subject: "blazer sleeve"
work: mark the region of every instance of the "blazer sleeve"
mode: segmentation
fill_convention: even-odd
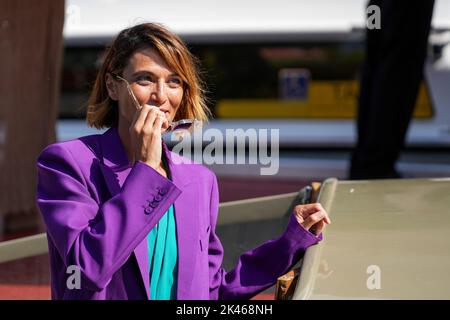
[[[156,224],[158,218],[166,211],[179,195],[180,191],[172,182],[161,175],[154,169],[141,162],[136,162],[123,185],[121,191],[109,200],[100,205],[90,194],[87,182],[70,151],[65,148],[63,144],[54,144],[47,147],[39,156],[37,162],[38,173],[37,202],[45,223],[49,240],[53,242],[65,266],[75,265],[80,268],[81,280],[85,288],[97,291],[102,290],[109,282],[114,274],[127,260],[132,252]],[[152,212],[144,213],[144,208],[148,205],[147,200],[159,192],[161,199]]]
[[[220,241],[215,232],[218,214],[218,190],[216,177],[214,175],[211,197],[211,228],[208,253],[209,255],[210,299],[214,300],[241,299],[249,299],[258,293],[266,289],[275,284],[278,277],[284,274],[292,268],[303,256],[308,247],[317,243],[322,239],[322,235],[316,236],[299,225],[293,214],[290,217],[288,225],[284,232],[280,237],[268,241],[256,248],[242,254],[239,258],[236,266],[227,273],[221,266],[223,258],[223,248]]]

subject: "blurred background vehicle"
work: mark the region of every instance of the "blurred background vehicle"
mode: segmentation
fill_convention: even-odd
[[[58,131],[58,139],[66,140],[94,131],[86,127],[82,118],[87,96],[105,47],[119,30],[132,24],[144,21],[159,21],[182,36],[199,60],[208,90],[209,105],[215,117],[205,129],[213,127],[225,132],[226,128],[279,128],[281,153],[279,177],[307,178],[311,176],[322,178],[333,176],[346,178],[350,151],[356,142],[356,117],[359,80],[364,51],[366,0],[355,0],[338,3],[331,1],[279,1],[276,6],[256,1],[216,3],[201,0],[177,4],[176,8],[164,3],[147,3],[110,1],[93,1],[73,0],[67,2],[64,34],[65,46]],[[402,153],[399,168],[407,177],[438,176],[449,172],[450,122],[450,93],[447,88],[450,78],[450,1],[436,1],[424,80],[421,86],[406,140],[407,152]],[[257,175],[258,170],[246,167],[213,165],[215,171],[224,176]],[[100,11],[103,19],[97,19]]]

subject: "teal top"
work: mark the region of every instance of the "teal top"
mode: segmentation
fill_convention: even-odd
[[[155,227],[151,230],[147,237],[150,272],[150,299],[155,300],[176,300],[177,278],[177,243],[175,218],[173,205],[171,205]]]

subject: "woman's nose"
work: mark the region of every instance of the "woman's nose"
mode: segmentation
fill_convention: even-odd
[[[160,104],[164,103],[167,97],[166,88],[165,89],[165,84],[160,82],[157,82],[153,87],[151,92],[150,99],[151,99],[153,103]]]

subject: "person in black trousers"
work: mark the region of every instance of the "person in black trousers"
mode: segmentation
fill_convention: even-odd
[[[381,29],[367,29],[366,44],[366,52],[360,82],[359,108],[357,121],[358,141],[351,158],[350,179],[366,179],[401,178],[395,168],[395,164],[404,145],[405,137],[412,114],[422,77],[433,10],[434,0],[407,1],[397,0],[371,0],[368,5],[378,5],[381,12]]]

